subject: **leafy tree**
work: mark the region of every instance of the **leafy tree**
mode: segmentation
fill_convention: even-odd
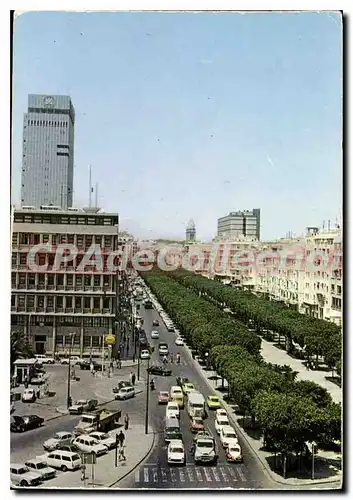
[[[332,397],[326,389],[319,385],[314,382],[306,380],[299,380],[293,387],[293,392],[297,395],[305,398],[309,398],[320,408],[324,408],[331,404],[332,404]]]
[[[10,339],[10,358],[11,370],[12,372],[14,362],[20,358],[30,358],[34,356],[34,351],[32,345],[28,343],[28,342],[25,338],[23,333],[18,331],[12,331]]]

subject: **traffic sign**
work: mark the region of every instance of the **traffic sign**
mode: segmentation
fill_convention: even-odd
[[[109,334],[105,336],[105,342],[108,344],[115,344],[116,340],[116,339],[115,335]]]

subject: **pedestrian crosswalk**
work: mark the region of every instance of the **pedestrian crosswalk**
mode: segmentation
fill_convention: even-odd
[[[160,467],[157,465],[149,465],[140,468],[135,471],[135,483],[142,485],[147,483],[150,485],[161,483],[179,483],[192,486],[203,482],[207,487],[207,483],[218,483],[223,486],[229,486],[235,483],[243,483],[247,481],[245,476],[243,464],[236,464],[230,465],[226,464],[215,467],[208,467],[196,466],[193,464],[189,464],[179,467]]]

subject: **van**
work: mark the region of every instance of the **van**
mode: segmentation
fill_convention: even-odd
[[[81,459],[78,453],[66,451],[56,450],[51,452],[47,455],[46,461],[48,466],[55,468],[61,469],[62,471],[73,470],[79,469],[81,465]]]
[[[193,391],[188,394],[187,411],[190,418],[197,417],[199,417],[203,419],[206,417],[205,405],[205,401],[203,395],[197,391]]]
[[[120,388],[118,392],[115,397],[116,400],[125,400],[131,398],[135,396],[135,388],[132,386],[125,386],[121,388]]]
[[[170,398],[178,404],[179,408],[181,408],[181,410],[184,406],[184,396],[181,387],[177,386],[172,386],[170,392]]]
[[[175,418],[166,418],[165,425],[165,441],[168,442],[175,439],[182,439],[182,436],[178,419],[174,417]]]

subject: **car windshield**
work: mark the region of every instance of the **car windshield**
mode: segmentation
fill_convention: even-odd
[[[62,436],[58,433],[57,433],[54,435],[54,439],[60,439],[58,440],[62,439]]]
[[[169,397],[169,393],[167,392],[161,392],[160,395],[162,397]]]
[[[228,431],[224,433],[224,436],[227,437],[236,437],[236,436],[235,432],[231,431]]]
[[[235,446],[230,446],[229,449],[230,452],[240,452],[240,448]]]
[[[213,402],[218,402],[218,397],[216,396],[210,396],[209,399]]]
[[[107,434],[103,434],[99,436],[99,439],[108,439],[110,436]]]
[[[199,424],[203,424],[203,423],[202,419],[195,419],[193,420],[194,424],[201,425]]]
[[[28,472],[30,470],[26,467],[21,467],[23,468],[18,469],[17,473],[20,474],[24,474]]]
[[[227,419],[219,419],[219,424],[222,425],[228,425],[228,423],[229,423]]]
[[[72,460],[75,461],[73,460],[77,461],[75,460],[80,460],[80,459],[79,455],[75,454],[72,456]]]
[[[37,464],[36,467],[38,469],[45,469],[47,466],[45,462],[41,462]]]
[[[173,447],[171,450],[172,453],[183,453],[183,448],[179,447]]]
[[[92,417],[82,417],[81,421],[84,423],[92,423]]]
[[[200,441],[199,443],[198,441],[198,446],[201,447],[209,448],[213,448],[213,443],[210,441]]]

